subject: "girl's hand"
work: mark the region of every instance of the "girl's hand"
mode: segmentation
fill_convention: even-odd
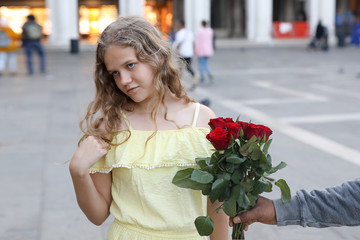
[[[81,174],[87,173],[90,167],[94,164],[100,159],[107,154],[110,148],[109,144],[102,140],[93,136],[89,136],[81,142],[80,145],[74,154],[69,165],[71,172]]]

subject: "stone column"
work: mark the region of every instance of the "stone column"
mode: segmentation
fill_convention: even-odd
[[[308,0],[308,4],[309,12],[308,10],[309,15],[308,19],[309,29],[309,36],[313,37],[315,33],[316,27],[317,24],[320,18],[319,13],[319,4],[320,4],[319,0]]]
[[[144,16],[144,10],[143,12],[144,6],[144,0],[119,0],[119,12],[120,16],[126,16],[133,15]]]
[[[248,40],[253,40],[255,37],[255,25],[256,21],[255,16],[256,9],[254,8],[256,7],[255,2],[254,0],[247,0],[246,3],[246,7],[247,17],[246,21],[247,25],[246,26],[247,32],[246,36]]]
[[[310,25],[309,34],[311,38],[315,35],[316,27],[318,23],[319,20],[321,20],[323,25],[327,27],[329,35],[329,36],[328,40],[331,45],[335,43],[336,39],[335,38],[335,23],[336,1],[334,0],[308,0],[309,2],[309,27]]]
[[[335,24],[336,4],[336,0],[321,0],[321,4],[320,15],[321,15],[323,20],[323,24],[327,27],[329,36],[329,42],[331,45],[335,43],[336,42],[335,31]]]
[[[201,21],[204,20],[210,21],[210,0],[185,0],[184,5],[184,9],[185,19],[186,28],[190,30],[195,34],[200,27],[201,25]]]
[[[46,6],[49,10],[49,19],[51,23],[51,33],[49,37],[49,41],[51,45],[64,46],[70,46],[70,39],[79,39],[78,22],[78,0],[64,0],[60,1],[56,0],[46,0]]]
[[[270,43],[272,39],[271,35],[272,29],[272,16],[273,0],[247,0],[246,6],[248,15],[247,18],[247,38],[252,41],[266,43]]]

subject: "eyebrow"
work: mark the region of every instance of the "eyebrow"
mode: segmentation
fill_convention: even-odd
[[[137,62],[139,61],[135,58],[132,58],[127,60],[121,64],[119,65],[121,66],[128,65],[128,64],[133,62]],[[112,70],[112,68],[107,68],[107,71],[110,73],[114,71],[115,71],[117,70]]]

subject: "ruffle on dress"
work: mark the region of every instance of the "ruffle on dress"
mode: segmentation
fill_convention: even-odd
[[[138,228],[134,228],[130,225],[122,224],[115,220],[109,229],[106,240],[114,240],[112,239],[121,240],[127,240],[131,239],[132,240],[172,240],[176,239],[177,240],[206,240],[208,237],[201,237],[196,231],[187,235],[183,232],[176,234],[168,234],[160,233],[155,231],[143,230]]]
[[[108,173],[114,168],[124,167],[125,168],[135,168],[152,169],[160,167],[187,166],[196,166],[195,158],[210,156],[214,150],[211,144],[206,137],[210,130],[205,128],[188,127],[183,129],[158,131],[145,145],[146,141],[153,131],[130,130],[131,134],[130,138],[125,142],[117,146],[112,146],[107,155],[92,166],[89,170],[90,174],[98,172],[104,173]],[[121,132],[114,138],[113,143],[120,143],[125,140],[129,133],[127,132]]]

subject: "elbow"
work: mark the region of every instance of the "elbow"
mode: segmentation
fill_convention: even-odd
[[[91,221],[94,225],[99,226],[101,226],[105,220],[100,221],[96,220],[98,221]]]
[[[108,210],[105,214],[105,212],[99,213],[101,212],[93,213],[95,212],[89,213],[84,212],[86,216],[90,222],[97,226],[101,226],[103,224],[110,214]]]
[[[104,223],[108,216],[103,216],[105,217],[100,217],[92,218],[88,217],[89,221],[95,225],[98,226],[100,226]]]

